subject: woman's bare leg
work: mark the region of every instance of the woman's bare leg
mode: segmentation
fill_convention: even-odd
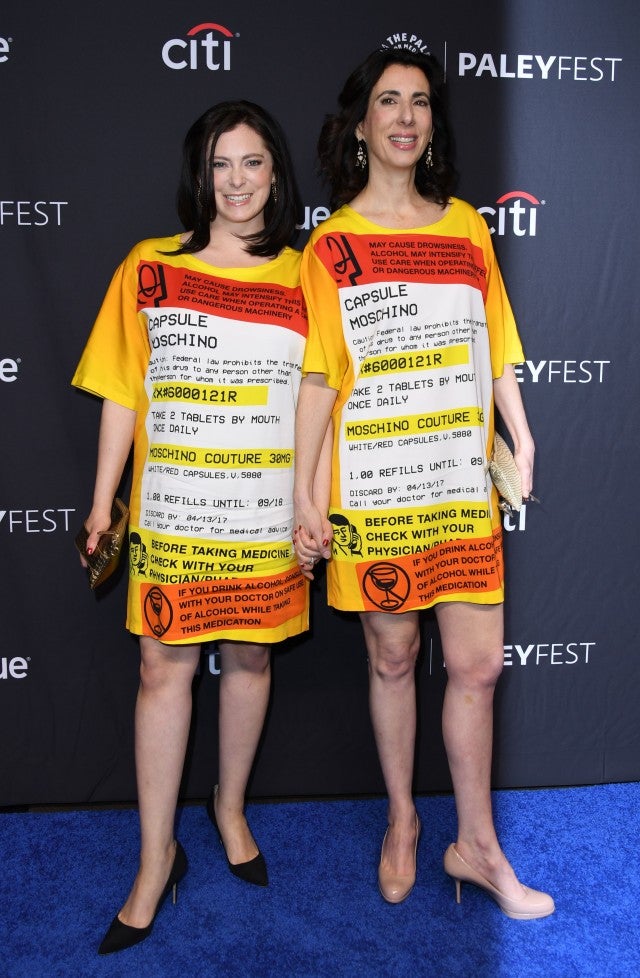
[[[367,612],[360,615],[363,626],[369,659],[369,678],[370,712],[382,771],[389,798],[388,820],[389,824],[381,860],[384,871],[403,877],[415,869],[416,815],[412,792],[416,723],[415,666],[420,640],[417,612],[396,615],[374,612]]]
[[[122,922],[134,927],[146,927],[152,919],[157,903],[169,876],[174,856],[174,820],[190,725],[192,705],[192,681],[199,660],[200,646],[169,646],[149,637],[141,637],[141,680],[136,704],[135,725],[135,747],[141,838],[140,867],[131,892],[119,915]]]
[[[221,669],[219,708],[219,787],[216,803],[216,815],[228,860],[233,864],[246,862],[258,855],[258,848],[251,834],[244,815],[245,791],[264,724],[269,698],[271,674],[269,645],[226,641],[220,643]]]
[[[503,667],[503,605],[477,605],[461,602],[442,602],[435,609],[441,637],[448,678],[443,709],[443,733],[453,784],[458,817],[458,839],[456,846],[461,856],[503,893],[516,899],[522,896],[522,888],[499,845],[493,821],[490,788],[493,734],[493,701],[495,686]]]

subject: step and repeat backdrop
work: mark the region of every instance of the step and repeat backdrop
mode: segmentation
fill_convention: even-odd
[[[517,0],[431,5],[326,2],[318,4],[157,0],[153,5],[115,0],[94,11],[79,3],[6,3],[0,15],[0,88],[3,100],[0,164],[1,411],[0,560],[0,806],[135,800],[133,710],[138,680],[138,642],[123,629],[126,581],[122,572],[96,596],[89,591],[72,540],[91,504],[100,402],[70,388],[70,379],[113,271],[136,240],[180,231],[174,208],[182,139],[193,119],[218,100],[241,97],[261,102],[281,120],[289,136],[304,199],[299,244],[328,213],[328,193],[316,175],[315,148],[319,128],[350,70],[376,46],[409,43],[432,52],[445,64],[460,176],[458,193],[477,208],[490,226],[528,357],[517,372],[537,444],[535,491],[541,502],[504,521],[508,578],[504,671],[496,703],[495,787],[581,784],[640,779],[640,694],[637,488],[639,481],[638,282],[638,5],[632,0]],[[314,586],[312,630],[275,653],[273,701],[249,793],[271,797],[373,793],[383,790],[368,716],[366,657],[358,619],[327,609],[322,573]],[[451,787],[439,728],[446,676],[434,618],[426,613],[419,671],[420,720],[415,782],[418,792]],[[182,791],[184,798],[202,798],[216,777],[219,652],[206,645],[194,691],[194,720]]]

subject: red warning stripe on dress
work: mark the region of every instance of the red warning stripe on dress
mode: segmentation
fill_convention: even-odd
[[[160,310],[164,307],[187,309],[207,315],[212,315],[247,322],[282,326],[307,336],[307,317],[301,289],[268,282],[240,282],[158,262],[147,262],[138,264],[138,311],[156,309]]]
[[[486,295],[486,271],[482,250],[467,238],[426,235],[416,235],[400,232],[396,235],[387,234],[383,237],[348,233],[325,234],[315,244],[316,253],[340,288],[346,288],[376,283],[386,280],[410,282],[463,284],[477,288]]]

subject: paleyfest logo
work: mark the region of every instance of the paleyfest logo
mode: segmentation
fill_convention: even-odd
[[[165,42],[162,49],[162,60],[167,67],[173,70],[197,70],[202,67],[210,71],[231,71],[231,39],[238,36],[223,25],[208,22],[196,25],[187,32],[186,38],[173,38]]]
[[[52,533],[57,531],[70,532],[72,521],[69,517],[76,512],[75,508],[53,508],[35,509],[18,509],[0,510],[0,528],[5,532],[12,534]]]
[[[509,233],[519,237],[536,235],[537,221],[537,208],[545,204],[545,200],[540,200],[526,191],[513,190],[504,194],[497,199],[495,206],[484,206],[477,208],[478,212],[486,218],[491,234],[502,236]]]
[[[622,57],[543,54],[501,53],[496,55],[492,53],[458,52],[458,76],[479,78],[485,76],[497,79],[532,79],[545,82],[550,80],[584,82],[616,82],[616,69],[622,62]]]

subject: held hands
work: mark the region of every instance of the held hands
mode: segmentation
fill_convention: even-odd
[[[330,559],[331,555],[331,542],[333,534],[333,528],[328,519],[322,515],[314,504],[310,501],[302,505],[296,505],[294,513],[294,521],[293,540],[295,553],[303,576],[309,580],[314,580],[313,569],[315,565],[321,558]]]

